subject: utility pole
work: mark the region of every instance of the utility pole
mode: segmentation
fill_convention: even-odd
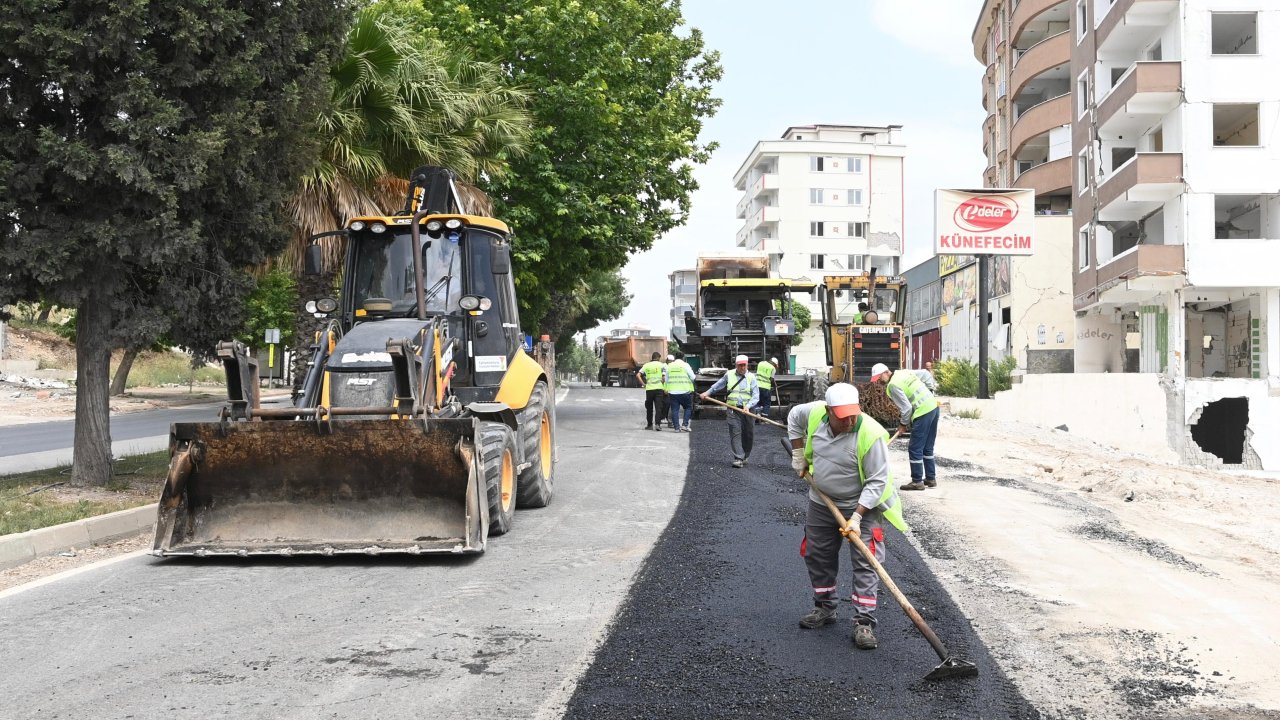
[[[989,338],[988,307],[990,299],[988,289],[989,267],[989,256],[985,254],[978,254],[978,320],[979,326],[978,381],[977,398],[982,399],[989,399],[988,356]]]

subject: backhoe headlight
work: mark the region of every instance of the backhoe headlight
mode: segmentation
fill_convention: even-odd
[[[366,227],[366,222],[357,220],[350,223],[349,229],[353,231],[363,231]]]
[[[385,224],[381,222],[373,222],[370,227],[370,231],[376,234],[380,234],[385,232],[387,228]]]
[[[305,307],[306,312],[313,314],[317,312],[317,303],[313,300],[306,302]]]
[[[492,302],[489,298],[485,297],[481,297],[479,300],[479,309],[483,311],[489,310],[492,306]]]
[[[315,302],[315,305],[318,311],[324,313],[329,313],[333,312],[337,309],[338,305],[337,301],[332,298],[323,298]]]
[[[441,232],[444,224],[438,220],[431,220],[425,224],[425,229],[428,234],[433,237],[438,237]]]
[[[477,296],[467,295],[459,299],[459,306],[462,310],[471,311],[480,308],[481,304],[481,298]]]
[[[446,221],[445,221],[444,225],[447,229],[454,230],[461,228],[463,224],[461,220],[457,218],[452,218]]]

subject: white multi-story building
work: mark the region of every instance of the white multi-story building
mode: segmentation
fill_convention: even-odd
[[[741,249],[767,252],[778,260],[773,263],[782,277],[820,282],[825,275],[844,275],[874,268],[882,275],[897,275],[904,250],[904,147],[900,126],[813,125],[788,127],[781,139],[757,142],[734,176],[735,187],[744,193],[735,210],[744,223],[736,236],[736,245]],[[796,350],[798,367],[824,367],[825,358],[818,324],[821,312],[814,297],[810,306],[813,317],[812,326]]]

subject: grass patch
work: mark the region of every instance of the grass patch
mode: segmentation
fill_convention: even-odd
[[[136,360],[130,371],[125,387],[158,387],[166,385],[207,384],[220,384],[224,382],[224,371],[218,367],[202,366],[193,370],[189,357],[173,352],[145,353]]]
[[[66,466],[44,470],[0,476],[0,535],[24,532],[149,504],[157,500],[168,467],[168,451],[119,459],[115,464],[112,478],[104,488],[74,488],[69,485],[70,467]]]
[[[981,419],[981,411],[977,409],[963,409],[951,414],[957,417],[969,419]]]

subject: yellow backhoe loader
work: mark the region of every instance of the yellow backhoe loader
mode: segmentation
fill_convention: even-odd
[[[353,218],[341,232],[348,242],[339,298],[314,298],[314,310],[330,319],[313,346],[303,390],[292,407],[264,408],[258,402],[257,364],[240,342],[223,343],[218,350],[227,374],[229,402],[217,422],[173,424],[170,435],[171,464],[160,502],[153,555],[214,556],[465,553],[483,552],[488,537],[509,531],[516,507],[542,507],[551,501],[554,470],[554,362],[549,341],[541,343],[532,358],[521,343],[508,226],[496,219],[465,214],[450,170],[425,167],[414,172],[404,210],[396,215]],[[319,270],[318,235],[308,250],[308,269]]]

